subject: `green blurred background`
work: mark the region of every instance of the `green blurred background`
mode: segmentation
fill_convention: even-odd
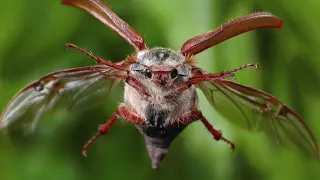
[[[11,139],[4,134],[0,135],[0,180],[22,179],[26,180],[43,179],[49,180],[62,179],[187,179],[291,179],[320,179],[320,165],[315,160],[306,158],[295,152],[279,147],[270,147],[263,135],[249,133],[235,127],[213,111],[200,92],[200,108],[216,128],[223,130],[224,136],[235,142],[237,149],[233,154],[226,143],[214,141],[201,123],[194,123],[183,132],[173,143],[160,171],[153,171],[144,143],[144,139],[132,125],[119,122],[110,130],[109,134],[95,142],[89,150],[87,159],[81,156],[82,145],[97,131],[97,125],[106,121],[116,109],[117,104],[122,100],[121,88],[103,106],[80,113],[61,113],[45,117],[33,135]],[[258,62],[262,67],[257,71],[249,69],[237,73],[237,82],[264,90],[278,97],[298,112],[308,123],[320,143],[320,124],[319,119],[320,99],[320,35],[319,31],[320,1],[310,0],[301,1],[281,0],[174,0],[105,0],[117,14],[140,32],[144,37],[149,47],[158,46],[170,47],[178,50],[187,39],[212,29],[235,18],[257,11],[268,11],[281,18],[284,23],[283,29],[262,29],[239,36],[206,51],[197,56],[200,66],[211,73],[234,68],[249,62]],[[0,5],[0,111],[19,89],[28,83],[50,72],[68,68],[85,66],[94,64],[93,60],[74,50],[64,51],[64,43],[69,42],[91,51],[96,55],[115,62],[121,60],[134,51],[127,43],[100,22],[81,10],[61,5],[59,0],[44,1],[40,0],[27,1],[23,0],[1,0]]]

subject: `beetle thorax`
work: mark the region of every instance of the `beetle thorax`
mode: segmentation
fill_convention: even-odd
[[[185,57],[182,55],[175,52],[174,51],[167,48],[161,48],[157,47],[149,50],[141,51],[137,54],[137,59],[138,63],[142,64],[146,66],[159,66],[163,65],[172,66],[176,66],[185,62]]]
[[[125,91],[124,98],[125,104],[138,114],[155,126],[166,126],[172,124],[185,112],[197,106],[197,99],[195,89],[193,86],[181,92],[176,93],[175,88],[181,84],[189,80],[191,66],[185,64],[185,57],[168,49],[162,48],[154,48],[150,50],[139,52],[137,56],[137,63],[131,66],[131,73],[144,87],[150,95],[150,97],[145,97],[139,94],[134,88],[127,84],[125,86]]]

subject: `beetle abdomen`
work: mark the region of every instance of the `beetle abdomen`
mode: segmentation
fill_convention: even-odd
[[[161,162],[161,161],[165,156],[168,152],[168,149],[172,142],[177,136],[186,126],[168,126],[164,128],[165,127],[155,127],[148,125],[135,125],[144,136],[148,153],[150,157],[152,160],[152,169],[156,169],[160,168]]]

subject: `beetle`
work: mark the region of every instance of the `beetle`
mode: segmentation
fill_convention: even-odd
[[[209,73],[196,66],[196,55],[201,52],[226,40],[246,32],[261,28],[282,28],[282,22],[279,18],[267,12],[258,12],[236,19],[225,24],[216,29],[187,40],[177,52],[168,48],[158,47],[148,48],[142,36],[113,12],[99,0],[61,0],[62,4],[81,8],[108,26],[125,40],[135,49],[135,53],[129,56],[122,61],[115,63],[103,59],[73,44],[67,43],[64,47],[76,49],[95,60],[98,65],[70,69],[54,72],[44,76],[26,86],[14,96],[4,110],[0,118],[0,129],[4,129],[19,119],[28,115],[29,130],[34,131],[37,123],[46,112],[62,109],[76,109],[82,106],[89,100],[97,96],[106,96],[120,81],[124,82],[124,101],[118,106],[116,111],[106,123],[99,126],[98,131],[84,146],[82,152],[85,157],[90,145],[99,137],[107,133],[118,118],[133,123],[144,137],[147,149],[152,162],[152,168],[158,169],[172,142],[187,126],[196,121],[200,120],[216,141],[221,140],[227,142],[234,151],[235,144],[223,136],[222,132],[213,127],[198,108],[198,100],[196,88],[200,88],[212,106],[229,120],[250,130],[262,130],[272,138],[282,143],[287,143],[319,158],[319,149],[314,136],[305,122],[297,113],[273,96],[263,91],[245,86],[228,79],[235,77],[235,72],[249,67],[258,68],[258,64],[251,63],[232,70],[215,73]],[[226,107],[231,110],[226,113],[222,110]]]

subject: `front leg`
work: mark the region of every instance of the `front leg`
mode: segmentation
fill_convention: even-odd
[[[217,79],[224,79],[230,77],[235,78],[235,72],[245,69],[249,67],[253,67],[256,69],[260,68],[259,67],[259,64],[255,63],[250,63],[228,71],[224,71],[217,73],[208,73],[196,67],[195,66],[193,70],[194,76],[192,77],[187,81],[182,83],[175,88],[169,95],[165,96],[166,98],[170,98],[172,93],[173,95],[174,93],[178,94],[185,90],[189,88],[193,85],[196,85],[205,81],[213,81]]]
[[[71,48],[73,48],[77,50],[90,57],[91,59],[95,60],[98,64],[102,64],[115,69],[122,71],[127,71],[126,67],[124,65],[120,65],[115,63],[110,62],[112,61],[108,61],[101,59],[101,58],[94,55],[92,53],[85,50],[75,45],[70,43],[66,43],[65,46],[66,49]]]
[[[70,43],[66,43],[65,46],[65,48],[73,48],[83,53],[88,56],[94,60],[99,64],[100,64],[116,69],[120,71],[124,71],[128,73],[129,72],[126,66],[122,64],[112,63],[111,61],[107,61],[102,59],[101,58],[94,55],[92,53],[85,50],[75,45]],[[146,97],[150,97],[150,95],[140,82],[130,75],[116,75],[113,77],[120,79],[122,79],[127,83],[138,91],[142,96]],[[105,73],[102,71],[99,72],[107,77],[111,76],[110,75]]]
[[[125,106],[124,105],[120,105],[122,106],[119,106],[115,114],[113,114],[109,120],[104,124],[99,125],[98,130],[98,132],[83,146],[82,153],[85,157],[87,156],[86,153],[90,145],[99,137],[107,133],[109,130],[114,124],[117,119],[122,118],[126,120],[135,124],[146,124],[146,121],[141,117],[135,113],[133,112]]]
[[[103,72],[104,71],[99,71],[100,73],[106,77],[112,77],[123,80],[132,87],[137,90],[137,92],[142,96],[146,98],[151,96],[150,95],[145,88],[137,79],[130,75],[118,75],[120,74],[110,76],[110,75]]]
[[[132,87],[136,89],[141,96],[146,97],[150,97],[150,95],[142,84],[138,81],[137,80],[137,79],[129,75],[127,77],[126,75],[125,82],[128,84]]]

